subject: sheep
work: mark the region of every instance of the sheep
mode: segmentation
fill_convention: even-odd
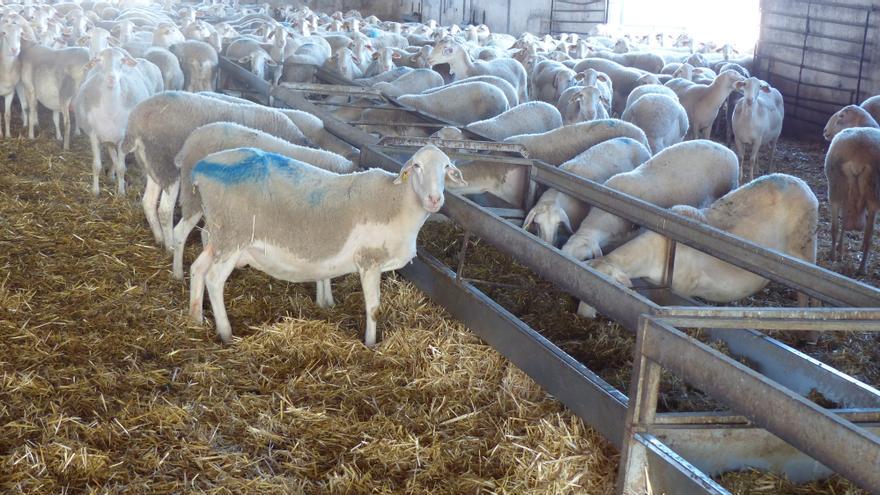
[[[265,80],[266,69],[277,65],[267,51],[263,48],[259,42],[246,38],[241,38],[232,42],[225,49],[225,55],[243,65],[252,73],[261,79]]]
[[[864,101],[860,106],[861,108],[865,110],[873,117],[875,121],[880,119],[880,95],[876,95],[869,98]]]
[[[325,68],[336,72],[340,75],[350,80],[354,80],[363,76],[363,71],[360,66],[360,59],[352,50],[347,47],[343,47],[332,55],[325,63]]]
[[[645,132],[652,154],[656,154],[670,146],[682,141],[687,133],[689,125],[686,109],[675,98],[662,94],[645,94],[626,108],[621,119],[637,126]]]
[[[196,94],[166,90],[141,102],[131,111],[122,148],[124,154],[134,152],[138,163],[144,168],[147,185],[141,202],[149,225],[158,244],[164,243],[168,250],[172,250],[172,218],[179,185],[179,172],[172,162],[189,133],[204,124],[220,121],[234,122],[267,132],[297,144],[307,145],[308,141],[295,125],[283,114],[275,110],[255,105],[239,105]]]
[[[218,55],[216,51],[210,44],[195,40],[189,40],[172,45],[169,49],[178,59],[184,76],[184,89],[191,92],[202,91],[213,91],[217,72],[219,65]]]
[[[737,104],[742,97],[742,93],[737,90],[730,93],[725,103],[725,114],[719,117],[719,126],[722,122],[725,126],[725,131],[726,143],[730,146],[733,142],[733,126],[732,124],[733,112]],[[723,63],[716,72],[719,73],[729,70],[734,70],[745,78],[752,77],[747,69],[735,63]]]
[[[880,129],[869,127],[857,127],[840,130],[833,138],[825,159],[824,169],[828,185],[828,199],[830,206],[832,243],[831,252],[831,261],[837,261],[843,258],[844,231],[855,230],[864,228],[861,263],[858,272],[865,273],[868,262],[876,213],[880,206],[880,144]]]
[[[621,137],[599,143],[559,166],[559,168],[586,179],[602,183],[614,175],[632,170],[649,159],[651,154],[646,147],[631,138]],[[589,210],[589,205],[551,188],[545,192],[526,216],[523,226],[527,231],[532,224],[537,225],[539,235],[547,244],[556,245],[557,231],[562,225],[570,234],[574,232],[574,227],[578,227]]]
[[[616,175],[606,182],[605,186],[665,208],[681,204],[699,207],[705,206],[738,186],[738,163],[734,153],[722,145],[706,140],[695,140],[677,144],[665,149],[631,172]],[[575,233],[562,248],[563,252],[579,260],[601,257],[603,248],[629,234],[633,226],[630,222],[599,209],[593,208]]]
[[[624,66],[639,69],[649,73],[660,73],[666,63],[661,56],[651,52],[638,52],[616,53],[604,51],[599,51],[593,54],[594,57],[604,58],[615,62]]]
[[[639,98],[647,94],[660,94],[668,96],[678,102],[678,97],[676,93],[666,86],[659,84],[649,84],[645,85],[639,86],[632,91],[627,98],[624,112]]]
[[[536,101],[543,101],[549,103],[556,103],[559,99],[560,95],[575,82],[576,73],[571,69],[560,63],[552,60],[544,60],[536,64],[530,78],[531,85],[530,90],[531,97]]]
[[[625,67],[613,61],[600,58],[587,58],[577,63],[574,67],[575,72],[579,73],[588,69],[592,69],[603,72],[608,75],[613,84],[614,95],[613,97],[612,108],[615,113],[619,115],[624,109],[626,98],[633,89],[643,84],[658,84],[659,80],[656,75],[652,74],[636,69]]]
[[[471,123],[466,128],[496,141],[501,141],[511,136],[525,134],[530,134],[546,132],[562,126],[562,120],[558,110],[552,105],[542,102],[533,101],[521,104],[493,118]]]
[[[443,90],[458,85],[476,82],[480,82],[490,84],[503,92],[508,102],[508,108],[513,108],[519,104],[519,99],[517,95],[517,90],[509,82],[504,79],[494,76],[482,75],[484,76],[475,76],[463,79],[458,79],[450,83],[443,86],[428,89],[423,91],[422,94],[428,94]]]
[[[428,62],[431,67],[444,63],[449,63],[450,73],[457,79],[461,79],[479,75],[491,75],[504,79],[517,89],[518,101],[523,102],[529,101],[527,76],[525,68],[517,61],[511,58],[505,58],[488,61],[473,61],[463,46],[449,37],[437,43],[430,54]]]
[[[603,119],[589,122],[585,122],[569,125],[540,134],[527,134],[505,138],[504,143],[521,144],[526,148],[530,158],[540,160],[557,166],[574,157],[589,148],[601,142],[618,137],[630,137],[648,148],[648,141],[643,131],[632,124],[615,119]]]
[[[580,112],[581,102],[575,98],[576,94],[585,86],[595,86],[599,91],[599,97],[607,115],[611,115],[612,111],[612,104],[614,92],[611,80],[607,74],[591,69],[587,69],[575,75],[575,84],[569,87],[562,92],[556,104],[557,108],[562,116],[564,121],[567,115],[574,119]],[[569,123],[574,122],[571,119]]]
[[[110,144],[109,152],[117,182],[117,194],[121,196],[125,194],[125,156],[121,148],[129,115],[134,106],[152,94],[152,87],[137,70],[138,62],[130,57],[122,50],[115,48],[106,48],[99,53],[97,57],[86,66],[91,71],[72,101],[77,117],[77,123],[89,137],[93,156],[93,174],[92,193],[96,196],[100,195],[99,178],[102,168],[100,144],[106,143]],[[92,64],[97,66],[91,69]]]
[[[707,208],[699,210],[691,206],[678,205],[672,208],[673,212],[719,229],[772,250],[780,252],[809,263],[816,263],[818,215],[818,200],[806,183],[798,178],[782,174],[773,174],[762,177],[728,193]],[[681,295],[700,298],[717,303],[730,303],[755,294],[768,284],[768,280],[683,244],[676,247],[671,289]],[[588,262],[588,266],[626,287],[631,287],[633,278],[644,278],[656,285],[663,284],[670,241],[658,233],[645,231],[607,255]],[[595,310],[582,303],[577,312],[583,316],[595,316]],[[798,295],[802,305],[806,305],[806,297]]]
[[[746,81],[742,75],[733,70],[727,70],[718,76],[710,85],[692,84],[679,90],[672,88],[679,95],[679,102],[687,111],[690,128],[688,136],[699,139],[706,139],[710,137],[711,129],[720,108],[731,92],[737,88],[736,83]]]
[[[192,184],[191,174],[196,162],[210,154],[224,150],[242,147],[251,147],[293,158],[323,169],[342,174],[355,171],[355,166],[350,160],[331,152],[296,145],[270,135],[264,132],[229,122],[216,122],[199,127],[191,132],[173,161],[180,174],[179,201],[182,213],[181,219],[173,229],[173,277],[179,279],[183,279],[183,251],[187,238],[202,216],[201,201],[197,191]],[[332,295],[328,294],[332,305]]]
[[[19,56],[21,52],[23,32],[23,28],[18,25],[12,24],[3,26],[0,30],[0,74],[0,93],[4,98],[4,128],[0,129],[8,139],[11,135],[11,108],[16,89],[20,82],[21,76],[21,61]]]
[[[307,139],[319,147],[343,156],[350,160],[357,161],[359,157],[359,151],[324,128],[324,122],[316,116],[305,111],[285,108],[275,108],[286,116],[302,133]],[[206,91],[197,93],[204,96],[236,104],[262,106],[249,100],[215,92]]]
[[[70,124],[70,110],[71,102],[85,75],[84,68],[90,59],[88,50],[81,47],[62,48],[57,50],[39,45],[31,45],[21,50],[21,91],[24,96],[19,98],[23,109],[27,108],[28,137],[34,140],[34,127],[37,122],[38,101],[52,111],[57,140],[62,140],[59,116],[63,121],[64,132],[63,139],[63,150],[69,150],[71,122]]]
[[[502,91],[489,84],[481,82],[471,82],[442,88],[435,92],[417,95],[404,95],[398,98],[397,102],[457,124],[464,125],[496,116],[508,110],[508,102]]]
[[[781,93],[764,82],[751,76],[745,82],[737,83],[736,88],[744,91],[744,97],[737,103],[732,116],[732,124],[738,156],[742,168],[741,175],[745,175],[745,149],[749,144],[751,148],[749,179],[753,179],[756,171],[758,153],[761,145],[766,143],[770,149],[770,155],[768,168],[772,173],[776,144],[782,129],[784,114],[783,99]]]
[[[181,90],[184,88],[185,78],[179,62],[176,56],[167,49],[159,47],[153,47],[145,52],[144,58],[156,65],[162,74],[163,88],[167,90]]]
[[[609,117],[607,109],[603,102],[602,90],[594,86],[584,86],[582,87],[569,88],[574,90],[569,97],[569,104],[566,108],[566,113],[562,115],[563,121],[566,125],[581,122],[587,122],[599,119],[606,119]]]
[[[223,286],[234,268],[250,265],[273,276],[294,282],[325,280],[355,272],[360,274],[365,302],[366,323],[365,344],[372,347],[377,343],[376,321],[381,273],[403,267],[416,255],[416,236],[429,215],[438,212],[444,203],[444,178],[463,184],[461,173],[443,152],[433,146],[427,146],[415,152],[397,175],[378,169],[341,176],[286,157],[249,148],[229,150],[209,155],[193,168],[193,182],[201,196],[210,241],[191,267],[190,298],[190,318],[201,323],[204,291],[207,286],[219,338],[224,342],[231,342],[232,332],[223,301]],[[326,228],[329,221],[334,228]]]
[[[836,135],[841,131],[848,128],[861,127],[880,128],[880,124],[874,119],[870,113],[860,106],[852,105],[847,105],[830,117],[823,131],[823,135],[827,142],[831,142]]]
[[[371,57],[372,60],[365,71],[363,76],[370,77],[392,71],[395,67],[395,62],[401,58],[401,54],[394,49],[385,47],[386,48],[381,48],[374,52]]]
[[[443,79],[437,72],[430,69],[416,69],[403,75],[391,82],[383,82],[375,83],[372,87],[391,97],[397,97],[407,94],[417,94],[429,89],[439,87],[443,85]]]

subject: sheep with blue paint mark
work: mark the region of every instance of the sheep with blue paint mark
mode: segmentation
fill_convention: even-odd
[[[202,126],[192,132],[175,158],[175,164],[180,171],[180,186],[179,201],[182,213],[181,219],[173,229],[173,276],[178,279],[183,279],[183,258],[184,246],[190,233],[202,218],[201,200],[197,191],[193,186],[191,176],[193,168],[198,161],[208,155],[225,150],[244,147],[255,148],[289,157],[329,171],[342,174],[354,172],[357,166],[345,157],[329,151],[296,145],[261,131],[229,122],[218,122]],[[328,280],[325,287],[319,286],[318,304],[323,307],[332,306],[333,302]],[[322,297],[324,287],[327,295]]]
[[[416,254],[416,236],[429,215],[438,212],[444,203],[444,182],[447,177],[454,182],[464,183],[461,173],[444,153],[434,146],[426,146],[417,151],[396,174],[377,169],[342,175],[327,171],[284,156],[251,148],[240,148],[212,154],[196,164],[191,175],[201,197],[209,241],[191,268],[190,297],[190,318],[202,322],[204,290],[208,290],[218,335],[223,342],[231,342],[232,330],[226,313],[223,294],[225,281],[235,268],[249,265],[277,278],[293,282],[319,281],[356,272],[360,274],[366,309],[365,343],[371,347],[377,340],[375,316],[379,306],[380,273],[404,267]]]
[[[146,186],[142,201],[144,212],[157,243],[164,243],[168,251],[172,250],[173,213],[180,183],[178,169],[174,164],[175,157],[192,131],[205,124],[225,121],[234,122],[266,132],[296,144],[305,145],[311,144],[295,125],[279,111],[254,105],[239,105],[196,94],[173,91],[165,91],[140,102],[130,113],[124,141],[121,148],[124,153],[134,153],[137,161],[146,171]]]

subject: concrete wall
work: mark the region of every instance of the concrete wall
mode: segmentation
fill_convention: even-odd
[[[873,0],[815,0],[811,3],[803,0],[763,0],[761,34],[756,52],[757,74],[782,92],[786,106],[786,130],[805,135],[816,133],[825,123],[830,115],[843,106],[861,101],[880,92],[880,30],[880,2]]]

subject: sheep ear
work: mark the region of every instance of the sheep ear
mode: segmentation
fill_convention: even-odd
[[[582,96],[580,92],[578,92],[571,96],[570,100],[570,103],[573,103],[582,99]]]
[[[575,75],[575,80],[580,81],[584,79],[585,79],[585,75],[583,73],[579,73]]]
[[[454,182],[462,186],[467,186],[467,183],[463,176],[463,173],[450,161],[446,168],[446,176]]]
[[[392,55],[392,59],[400,59],[401,57],[400,53],[396,52],[393,52]]]
[[[399,185],[407,181],[409,175],[413,167],[414,161],[411,159],[405,163],[405,165],[401,169],[398,176],[392,183],[396,185]]]
[[[252,58],[250,55],[248,55],[239,59],[238,62],[241,64],[245,64],[250,62]]]
[[[735,82],[735,88],[739,90],[742,90],[745,86],[746,85],[745,81],[739,81]]]
[[[138,62],[138,61],[133,58],[128,58],[128,57],[123,59],[123,63],[131,67],[133,67],[137,66]]]
[[[565,211],[560,209],[560,218],[562,226],[564,227],[569,234],[573,234],[574,232],[568,216]]]
[[[769,85],[765,84],[762,84],[760,88],[761,90],[762,91],[766,93],[770,93],[770,89]]]
[[[379,56],[379,52],[373,52],[372,56],[370,57],[374,60],[378,60]]]
[[[608,76],[604,74],[601,74],[597,75],[597,80],[599,80],[604,82],[608,82]]]
[[[83,68],[86,72],[90,70],[96,66],[98,62],[98,58],[93,58],[86,63]]]
[[[536,208],[532,208],[528,213],[526,217],[522,226],[523,231],[524,230],[528,230],[529,228],[532,224],[537,213],[537,209]]]

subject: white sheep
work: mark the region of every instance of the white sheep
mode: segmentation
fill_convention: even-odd
[[[270,135],[261,131],[229,122],[216,122],[199,127],[190,133],[173,162],[180,172],[180,184],[179,201],[182,213],[181,219],[174,228],[173,235],[173,277],[183,279],[183,252],[187,237],[202,217],[201,203],[197,190],[193,187],[191,177],[192,170],[196,163],[207,155],[224,150],[243,147],[251,147],[286,156],[335,173],[349,173],[355,171],[355,165],[349,160],[332,152],[296,145]],[[323,300],[319,297],[318,303],[323,305]]]
[[[595,86],[600,92],[600,98],[606,114],[610,116],[612,112],[612,105],[614,92],[612,82],[607,74],[591,69],[587,69],[575,75],[575,84],[563,91],[556,103],[557,108],[562,116],[579,114],[580,102],[572,99],[582,86]]]
[[[510,58],[505,58],[488,61],[472,60],[463,45],[450,38],[446,38],[436,44],[429,57],[429,65],[433,66],[448,62],[450,69],[450,74],[459,79],[480,75],[490,75],[499,77],[506,80],[517,89],[518,102],[529,102],[527,74],[525,69],[517,60]]]
[[[577,86],[572,88],[574,91],[563,93],[569,96],[569,104],[566,108],[566,112],[562,115],[564,124],[572,124],[580,122],[587,122],[599,119],[607,119],[609,116],[603,97],[603,93],[597,86]]]
[[[434,70],[421,68],[423,69],[416,69],[401,76],[393,81],[387,82],[376,82],[372,87],[391,97],[398,97],[407,94],[417,94],[429,89],[439,87],[443,85],[443,78]]]
[[[400,103],[460,125],[465,125],[478,121],[494,117],[508,110],[508,101],[503,92],[492,85],[482,82],[472,82],[440,88],[436,91],[417,95],[403,95],[396,100]]]
[[[643,130],[649,143],[651,152],[655,154],[672,145],[681,142],[687,133],[689,126],[687,113],[683,106],[675,98],[662,94],[645,94],[626,108],[626,109],[620,118],[637,126]]]
[[[682,88],[670,87],[679,95],[679,102],[687,111],[690,128],[688,136],[699,139],[708,139],[714,122],[722,105],[726,100],[730,93],[736,89],[736,83],[744,81],[744,77],[734,70],[728,70],[720,74],[709,86],[693,83]]]
[[[601,183],[619,173],[630,171],[650,159],[651,153],[646,147],[631,138],[621,137],[599,143],[559,166],[559,168],[586,179]],[[555,189],[546,190],[526,217],[522,228],[527,229],[533,224],[537,226],[539,235],[545,242],[555,245],[559,226],[564,227],[570,234],[575,231],[589,211],[590,206]]]
[[[521,104],[493,118],[475,122],[467,125],[467,129],[481,134],[495,141],[501,141],[511,136],[545,132],[555,129],[562,126],[562,119],[556,107],[544,102],[533,101]]]
[[[707,208],[699,210],[691,206],[674,206],[672,211],[755,243],[768,249],[780,252],[809,263],[816,263],[818,212],[818,200],[808,185],[800,179],[788,175],[772,174],[757,179],[725,195]],[[676,246],[671,288],[676,293],[717,303],[729,303],[755,294],[767,285],[768,280],[683,244]],[[589,266],[627,287],[632,287],[631,279],[644,278],[656,286],[663,283],[670,241],[658,233],[646,231],[607,255],[588,262]],[[583,316],[593,316],[596,311],[582,303],[577,312]],[[802,306],[806,306],[806,296],[798,295]]]
[[[826,140],[830,142],[838,133],[844,129],[856,127],[865,127],[880,128],[880,125],[870,113],[860,106],[852,105],[848,105],[833,114],[829,119],[823,131],[823,135]]]
[[[485,75],[475,76],[463,79],[457,79],[449,84],[424,90],[421,94],[428,94],[443,90],[458,85],[476,82],[482,82],[494,86],[503,92],[508,102],[508,108],[512,108],[519,104],[519,100],[516,88],[504,79],[495,76]]]
[[[745,146],[751,146],[750,157],[749,180],[753,179],[756,173],[758,152],[762,144],[767,144],[770,150],[770,155],[768,167],[772,173],[776,147],[782,128],[784,116],[784,105],[781,93],[777,89],[771,87],[765,82],[750,76],[745,82],[738,82],[735,87],[743,91],[744,95],[736,104],[732,116],[732,124],[738,158],[741,165],[741,177],[745,176]]]
[[[637,69],[623,66],[613,61],[600,58],[588,58],[578,62],[574,67],[575,72],[579,73],[591,68],[604,73],[611,79],[614,92],[612,107],[614,112],[619,115],[623,112],[627,96],[635,88],[644,84],[658,84],[659,80],[656,75]]]
[[[541,160],[553,165],[559,165],[572,158],[591,147],[601,142],[618,137],[628,137],[634,139],[647,147],[649,146],[646,136],[642,130],[630,123],[615,119],[604,119],[564,126],[544,133],[513,136],[504,140],[505,143],[520,144],[524,146],[528,152],[530,158]]]
[[[865,273],[869,256],[876,213],[880,207],[880,164],[877,159],[880,155],[880,129],[869,127],[855,127],[842,130],[834,136],[826,156],[824,168],[828,186],[828,198],[830,206],[832,242],[831,256],[832,262],[842,258],[845,238],[842,232],[864,228],[861,263],[859,269],[859,273]]]
[[[292,282],[320,281],[356,272],[360,274],[365,302],[366,322],[365,345],[376,345],[376,314],[379,308],[381,272],[403,268],[416,254],[416,237],[429,214],[438,212],[444,203],[444,182],[447,177],[454,181],[463,182],[460,172],[443,152],[432,146],[426,146],[415,153],[397,175],[378,169],[343,175],[335,174],[289,158],[251,148],[228,150],[208,156],[193,167],[193,181],[201,196],[210,241],[191,267],[190,300],[190,318],[201,323],[204,291],[207,286],[219,338],[224,342],[231,342],[232,330],[226,313],[223,293],[226,280],[235,268],[250,265],[275,277]]]
[[[677,101],[678,101],[678,95],[669,88],[661,84],[647,84],[634,88],[627,98],[625,109],[630,107],[637,99],[647,94],[662,94],[670,97]]]
[[[722,145],[706,140],[695,140],[676,144],[662,151],[633,171],[616,175],[606,182],[605,186],[662,207],[671,207],[681,203],[697,207],[705,206],[738,186],[738,163],[734,153]],[[563,252],[579,260],[596,258],[603,255],[602,249],[613,242],[624,239],[631,234],[633,224],[608,212],[593,208],[575,233],[562,248]]]

